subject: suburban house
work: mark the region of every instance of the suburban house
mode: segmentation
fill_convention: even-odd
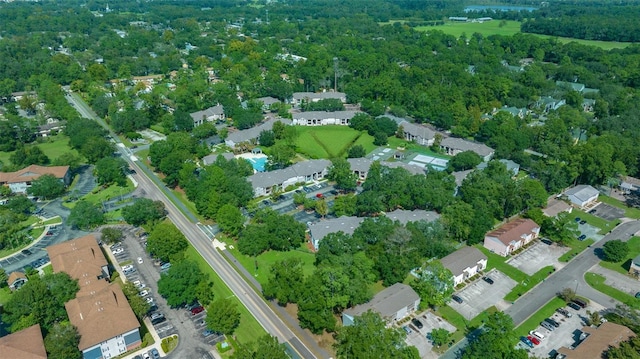
[[[10,289],[10,290],[14,291],[18,289],[27,282],[28,282],[28,280],[25,274],[21,272],[17,271],[16,271],[9,274],[7,282]]]
[[[512,160],[500,159],[499,162],[503,163],[506,167],[507,171],[512,173],[513,177],[517,176],[519,172],[520,166],[520,165],[513,161]],[[488,167],[488,162],[482,162],[475,168],[482,170],[483,170]]]
[[[37,129],[36,136],[41,137],[47,137],[53,133],[57,133],[65,128],[65,121],[59,121],[53,118],[49,118],[44,125],[39,125]]]
[[[517,117],[521,119],[523,119],[531,112],[527,109],[525,108],[509,107],[505,106],[496,110],[495,109],[494,114],[498,112],[506,112],[510,114],[515,117]]]
[[[440,147],[447,155],[454,156],[461,152],[468,151],[472,151],[476,153],[485,161],[489,161],[492,157],[494,153],[494,150],[487,146],[483,144],[467,140],[460,138],[450,137],[446,137],[440,142]]]
[[[66,185],[70,184],[71,178],[71,174],[69,170],[69,166],[54,166],[48,167],[36,165],[32,165],[14,172],[0,172],[0,185],[8,186],[14,194],[15,193],[24,194],[31,185],[31,183],[46,174],[53,175]]]
[[[457,286],[466,280],[476,275],[487,268],[487,256],[475,247],[464,247],[439,260],[443,266],[451,271],[453,275],[454,286]]]
[[[599,191],[595,188],[589,185],[579,185],[565,191],[563,194],[567,197],[570,202],[577,206],[581,208],[587,208],[591,206],[596,203],[599,195]]]
[[[551,111],[556,111],[567,102],[563,99],[559,100],[550,96],[545,96],[538,99],[535,104],[536,107],[543,111],[543,113],[547,113]]]
[[[416,124],[407,121],[403,121],[398,124],[398,127],[402,127],[403,135],[405,140],[414,142],[420,145],[427,146],[432,146],[435,140],[436,131],[424,125]]]
[[[65,272],[72,278],[78,280],[79,290],[75,298],[64,304],[70,321],[77,329],[80,336],[79,349],[83,354],[84,359],[104,359],[118,356],[141,345],[140,325],[127,300],[120,286],[114,283],[110,283],[110,274],[109,265],[94,235],[89,235],[47,247],[47,249],[54,273]]]
[[[272,105],[278,103],[282,102],[281,101],[275,98],[269,96],[265,97],[262,97],[255,100],[262,103],[262,108],[263,112],[265,112],[269,111]]]
[[[245,142],[249,142],[258,139],[262,131],[268,131],[273,129],[273,123],[280,122],[286,125],[291,125],[291,120],[282,118],[276,119],[272,118],[254,127],[248,129],[232,132],[230,132],[225,140],[225,144],[232,148],[233,148],[238,144]]]
[[[332,112],[322,111],[311,111],[305,112],[293,113],[292,117],[293,119],[292,124],[295,125],[311,126],[330,125],[349,125],[351,119],[359,112],[355,111],[336,111]]]
[[[316,223],[309,224],[308,227],[312,245],[317,250],[322,239],[324,239],[328,234],[340,232],[351,235],[360,225],[365,218],[352,216],[343,216],[338,218],[326,219]],[[410,211],[397,209],[384,215],[393,221],[397,221],[404,225],[408,223],[423,220],[427,222],[431,222],[440,218],[440,215],[433,211],[417,210]]]
[[[555,217],[559,214],[563,212],[571,213],[573,208],[571,205],[566,202],[555,197],[551,197],[548,201],[546,207],[542,211],[545,216],[550,217]]]
[[[398,283],[386,288],[374,296],[369,302],[344,310],[342,314],[343,325],[348,326],[354,324],[355,317],[360,316],[370,310],[378,314],[386,321],[388,327],[412,314],[419,308],[420,298],[416,292],[408,285],[401,283]]]
[[[589,327],[585,326],[581,330],[583,334],[580,337],[581,341],[576,345],[571,348],[561,347],[557,352],[565,359],[582,359],[591,358],[598,359],[604,357],[603,353],[611,347],[619,347],[620,343],[636,336],[635,333],[625,326],[610,322],[606,322],[597,327]]]
[[[593,94],[594,93],[598,93],[599,89],[587,88],[584,84],[575,82],[559,81],[555,81],[557,86],[566,90],[570,90],[578,92],[584,95],[589,93]]]
[[[628,176],[622,176],[621,178],[621,182],[619,187],[621,191],[628,194],[629,193],[640,190],[640,179]]]
[[[597,100],[585,98],[582,102],[582,107],[584,112],[594,112],[594,108],[596,101]]]
[[[374,161],[370,159],[366,158],[350,158],[346,160],[349,162],[351,169],[357,177],[358,181],[362,181],[366,180],[369,170]],[[393,162],[381,161],[380,164],[385,167],[392,168],[402,168],[406,170],[410,173],[414,175],[419,174],[424,174],[425,172],[424,168],[414,165],[409,164],[402,162]]]
[[[632,259],[630,266],[629,273],[633,278],[640,279],[640,255],[639,255]]]
[[[539,225],[530,219],[519,218],[501,226],[501,227],[486,234],[484,240],[484,247],[495,253],[505,257],[509,255],[514,251],[522,247],[538,237],[540,230],[540,225]]]
[[[190,114],[190,115],[193,120],[193,126],[196,127],[206,122],[216,122],[220,120],[224,120],[226,118],[224,113],[224,109],[222,105],[218,104],[218,105],[208,108],[204,110],[195,112]]]
[[[327,99],[339,99],[343,104],[347,102],[346,94],[341,92],[328,91],[324,92],[317,93],[309,92],[293,92],[292,97],[291,103],[294,107],[298,107],[304,102],[316,102]]]
[[[0,358],[4,358],[9,359],[13,358],[18,359],[46,359],[47,355],[41,329],[39,324],[34,325],[6,336],[0,337]]]
[[[304,183],[324,179],[328,173],[328,169],[331,165],[330,160],[321,159],[316,160],[311,160],[297,163],[289,167],[283,169],[266,172],[258,172],[248,177],[248,180],[252,185],[255,197],[270,195],[274,192],[284,191],[289,186],[299,183]]]

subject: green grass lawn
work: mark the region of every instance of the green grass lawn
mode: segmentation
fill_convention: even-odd
[[[550,317],[557,309],[566,305],[565,301],[558,297],[554,297],[554,298],[541,308],[529,318],[516,328],[515,331],[518,336],[526,336],[530,331],[535,329],[544,319]]]
[[[510,36],[520,32],[520,22],[516,21],[506,21],[506,25],[500,27],[501,21],[494,20],[489,22],[479,23],[455,22],[447,22],[443,25],[435,26],[419,26],[414,29],[422,31],[438,30],[456,37],[460,37],[464,33],[468,39],[474,33],[481,33],[483,36],[498,35]],[[562,43],[567,43],[574,42],[585,45],[594,46],[607,50],[618,48],[625,48],[632,44],[627,43],[608,41],[585,40],[536,34],[531,35],[543,38],[553,38]]]
[[[296,150],[312,158],[331,158],[344,156],[349,147],[358,139],[362,133],[347,126],[331,125],[327,126],[298,126],[298,137],[296,141]]]
[[[587,238],[587,239],[583,241],[579,241],[576,239],[570,239],[572,240],[565,244],[572,249],[561,256],[557,259],[561,262],[567,262],[574,257],[580,253],[595,242],[593,241],[595,240]]]
[[[31,144],[26,145],[26,147],[37,145],[47,156],[52,162],[63,154],[67,152],[71,152],[78,156],[79,154],[76,150],[69,147],[68,142],[69,138],[62,134],[50,137],[43,138],[41,143],[35,142]],[[15,152],[13,151],[11,152],[0,152],[0,161],[6,164],[10,163],[9,157]]]
[[[611,197],[607,196],[601,194],[598,198],[599,201],[604,203],[624,210],[625,212],[625,217],[637,219],[640,219],[640,208],[629,207],[623,202]]]
[[[90,193],[81,198],[95,204],[100,204],[101,202],[116,198],[116,197],[127,194],[133,191],[135,188],[132,182],[127,177],[127,184],[125,187],[121,187],[115,184],[103,189],[103,188],[99,186]],[[71,202],[62,204],[71,209],[75,206],[76,202]]]
[[[373,143],[374,137],[365,132],[363,132],[360,136],[353,144],[354,146],[357,145],[361,145],[365,150],[367,154],[371,153],[374,150],[379,146],[374,145]]]
[[[51,264],[47,264],[47,265],[41,268],[44,274],[52,274],[53,272],[52,266]]]
[[[236,246],[234,249],[227,248],[245,269],[254,276],[255,279],[262,285],[266,284],[270,275],[270,269],[275,262],[291,258],[298,258],[302,261],[304,276],[310,276],[315,268],[314,265],[315,255],[308,250],[305,244],[302,244],[299,249],[285,252],[273,251],[268,251],[259,255],[256,257],[251,257],[240,253]],[[256,269],[256,262],[258,268]]]
[[[457,328],[456,332],[452,333],[450,338],[456,342],[460,341],[467,333],[467,329],[469,322],[460,314],[452,308],[448,306],[440,306],[435,313],[436,315],[442,318]]]
[[[265,335],[266,331],[262,327],[241,302],[235,297],[233,293],[196,250],[190,245],[186,251],[186,257],[191,260],[195,261],[199,266],[201,270],[205,273],[214,284],[212,289],[214,293],[214,298],[232,298],[238,305],[239,310],[241,314],[241,318],[240,323],[234,334],[239,342],[243,344],[247,344],[254,341],[259,337]]]
[[[553,266],[546,266],[535,273],[523,282],[519,282],[512,290],[512,291],[505,296],[504,300],[513,302],[546,278],[555,271]]]
[[[55,216],[57,217],[53,217],[41,223],[44,225],[47,225],[58,224],[62,223],[62,220],[60,216]]]
[[[8,286],[4,286],[6,287],[0,288],[0,305],[3,305],[7,303],[10,298],[11,294],[11,291]]]
[[[630,238],[628,242],[629,248],[629,252],[625,259],[619,262],[613,262],[601,261],[600,264],[602,267],[610,269],[618,272],[622,274],[627,275],[629,271],[632,259],[640,254],[640,237],[635,236]]]
[[[511,266],[505,262],[507,258],[501,256],[491,252],[485,248],[481,245],[477,245],[476,248],[483,252],[488,257],[487,266],[487,271],[495,268],[519,283],[529,279],[529,276],[525,273]]]
[[[204,223],[206,222],[205,218],[200,215],[196,208],[195,203],[189,201],[185,193],[182,191],[174,189],[170,189],[180,201],[181,202],[197,217],[200,222]],[[175,206],[179,208],[181,207],[179,206]]]
[[[605,277],[598,274],[588,272],[585,275],[585,279],[588,284],[595,289],[623,303],[632,308],[636,309],[640,309],[640,300],[629,294],[605,284]]]

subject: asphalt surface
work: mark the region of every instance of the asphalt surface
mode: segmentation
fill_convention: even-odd
[[[210,238],[197,226],[195,216],[183,214],[162,189],[164,185],[143,164],[134,159],[130,150],[123,147],[120,143],[116,143],[119,151],[136,172],[133,176],[148,198],[163,201],[168,212],[168,217],[186,237],[205,260],[227,285],[244,306],[249,310],[268,333],[276,337],[279,341],[292,348],[303,358],[330,357],[313,341],[302,342],[299,337],[305,337],[304,333],[294,333],[290,328],[272,309],[263,299],[224,258],[222,254],[213,248]],[[83,116],[94,120],[101,121],[75,93],[66,97]],[[313,347],[314,352],[310,351],[309,346]],[[180,203],[177,199],[174,203]]]

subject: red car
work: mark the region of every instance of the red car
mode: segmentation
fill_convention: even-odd
[[[204,311],[204,308],[202,306],[198,306],[196,307],[191,309],[191,314],[194,315],[195,315]]]
[[[319,193],[315,195],[317,196],[315,197],[319,198],[323,198],[324,197],[322,193]]]
[[[534,336],[530,335],[526,337],[528,338],[526,339],[529,339],[534,345],[538,345],[540,344],[540,340]]]

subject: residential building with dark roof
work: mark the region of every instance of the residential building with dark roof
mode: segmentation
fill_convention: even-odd
[[[355,317],[360,316],[370,310],[378,314],[390,325],[391,325],[405,318],[414,312],[419,309],[420,298],[416,292],[408,285],[401,283],[398,283],[386,288],[374,296],[369,302],[344,310],[342,314],[343,325],[348,326],[354,324]]]
[[[331,165],[329,160],[322,159],[299,162],[289,167],[283,169],[265,172],[259,172],[247,178],[252,185],[254,192],[254,196],[257,197],[269,195],[274,192],[282,191],[289,186],[298,183],[303,183],[321,180],[325,178]]]
[[[225,144],[232,148],[233,148],[238,144],[245,142],[250,142],[258,139],[259,136],[262,131],[268,131],[273,129],[273,123],[280,122],[286,125],[290,125],[292,120],[281,118],[276,119],[272,118],[254,127],[248,129],[232,132],[230,132],[225,140]]]
[[[583,327],[580,343],[572,348],[562,347],[557,350],[559,354],[564,355],[563,359],[600,359],[606,356],[602,355],[611,347],[619,347],[620,343],[636,336],[635,333],[625,326],[610,322],[606,322],[597,327]]]
[[[22,194],[26,193],[32,182],[47,174],[53,175],[66,185],[70,184],[71,176],[68,166],[54,166],[48,167],[36,165],[32,165],[14,172],[0,172],[0,185],[8,186],[12,192]]]
[[[440,142],[440,147],[447,155],[454,156],[461,152],[468,151],[472,151],[479,155],[484,161],[489,161],[492,157],[495,151],[491,148],[483,144],[467,140],[460,138],[450,137],[446,137]]]
[[[343,125],[348,126],[352,118],[360,112],[356,111],[336,111],[332,112],[324,111],[310,111],[304,112],[293,113],[292,118],[293,118],[292,125],[311,126],[334,125]]]
[[[75,298],[64,304],[71,323],[77,328],[80,335],[80,342],[78,347],[85,359],[98,359],[115,357],[127,351],[137,348],[141,345],[141,338],[139,330],[140,325],[123,292],[119,285],[110,283],[110,273],[107,261],[94,235],[89,235],[47,247],[47,249],[54,273],[65,272],[72,278],[77,280],[80,289]]]
[[[432,146],[435,140],[436,131],[424,125],[419,124],[415,124],[407,121],[403,121],[397,125],[402,128],[403,134],[405,140],[414,142],[420,145],[427,146]]]
[[[574,187],[567,190],[563,193],[571,203],[581,208],[587,208],[591,206],[596,203],[599,196],[599,191],[595,188],[589,185],[579,185]]]
[[[488,257],[475,247],[463,247],[446,256],[440,260],[441,264],[452,272],[454,283],[454,287],[462,283],[466,280],[476,275],[487,268]]]
[[[501,226],[501,227],[486,234],[484,240],[484,247],[499,255],[506,257],[516,250],[531,242],[539,236],[540,226],[530,219],[518,218]]]
[[[46,359],[47,355],[42,335],[41,329],[39,324],[36,324],[27,328],[5,336],[0,338],[0,358],[13,359]]]
[[[203,124],[207,122],[214,122],[225,119],[224,107],[219,104],[218,105],[208,108],[204,110],[195,112],[190,114],[193,121],[193,126],[196,127]]]

